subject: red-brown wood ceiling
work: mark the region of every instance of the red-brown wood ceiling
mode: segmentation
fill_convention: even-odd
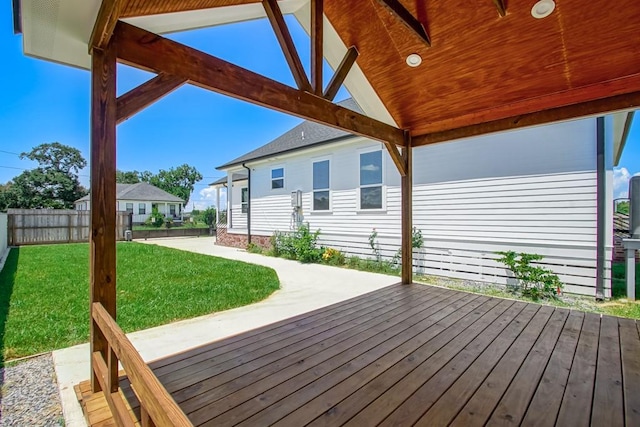
[[[410,129],[413,135],[437,132],[612,96],[640,91],[640,0],[556,0],[556,9],[551,16],[538,21],[529,14],[535,0],[507,1],[507,16],[500,17],[492,0],[401,0],[402,4],[422,22],[431,37],[432,47],[428,47],[392,14],[376,0],[325,0],[325,14],[347,46],[356,45],[360,53],[357,62],[387,108],[401,128]],[[256,2],[251,0],[128,0],[123,9],[123,16],[136,16]],[[409,53],[419,53],[424,60],[418,68],[407,67],[405,59]]]

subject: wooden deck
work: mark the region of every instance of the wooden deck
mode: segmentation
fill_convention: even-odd
[[[635,321],[465,293],[422,285],[397,285],[151,363],[152,370],[195,425],[370,426],[376,425],[465,426],[495,425],[578,426],[640,426],[640,342],[638,326]],[[134,412],[140,412],[134,395],[125,378],[121,384]]]

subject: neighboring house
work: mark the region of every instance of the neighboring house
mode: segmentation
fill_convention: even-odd
[[[134,184],[117,184],[116,189],[117,211],[125,211],[133,213],[133,224],[143,224],[155,208],[166,217],[178,221],[182,221],[184,200],[146,182],[141,182]],[[74,202],[76,210],[89,210],[90,204],[90,194],[79,199]]]
[[[414,266],[422,273],[506,284],[508,273],[496,260],[496,252],[510,250],[544,255],[543,263],[554,270],[565,284],[567,292],[594,295],[597,276],[598,236],[600,232],[602,264],[599,268],[609,297],[613,240],[612,215],[613,119],[586,118],[579,120],[500,133],[414,148],[413,226],[421,230],[425,246],[414,254]],[[373,229],[377,231],[380,250],[388,259],[397,253],[400,243],[400,176],[382,144],[310,122],[304,122],[273,141],[219,167],[227,173],[227,208],[227,230],[219,233],[219,244],[246,247],[249,230],[252,242],[267,246],[274,231],[289,231],[301,223],[309,224],[311,230],[321,229],[320,244],[363,257],[373,257],[368,239]],[[599,144],[606,154],[598,168],[597,153]],[[598,138],[597,126],[607,127],[606,138]],[[359,110],[352,99],[341,104]],[[603,188],[599,198],[598,185]],[[222,184],[215,185],[221,192]]]

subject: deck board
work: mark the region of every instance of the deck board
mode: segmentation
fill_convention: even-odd
[[[361,426],[366,425],[470,426],[493,425],[558,426],[599,425],[640,426],[640,336],[637,321],[489,297],[423,285],[397,285],[162,359],[151,363],[152,370],[195,425]],[[98,394],[91,396],[84,385],[84,406],[94,411],[94,425],[111,425]],[[141,413],[134,393],[126,378],[121,381],[123,393],[137,417]]]

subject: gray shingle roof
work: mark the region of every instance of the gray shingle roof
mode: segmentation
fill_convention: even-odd
[[[116,184],[116,200],[123,200],[145,201],[158,202],[171,202],[184,203],[184,201],[178,197],[171,194],[159,188],[145,182],[141,182],[134,184]],[[86,195],[75,202],[90,201],[90,195]]]
[[[217,169],[223,169],[250,161],[270,157],[279,154],[317,145],[331,142],[352,136],[352,134],[310,121],[305,121],[267,144],[260,147],[216,168]],[[338,105],[357,112],[362,113],[361,109],[353,99],[350,98],[338,103]]]

